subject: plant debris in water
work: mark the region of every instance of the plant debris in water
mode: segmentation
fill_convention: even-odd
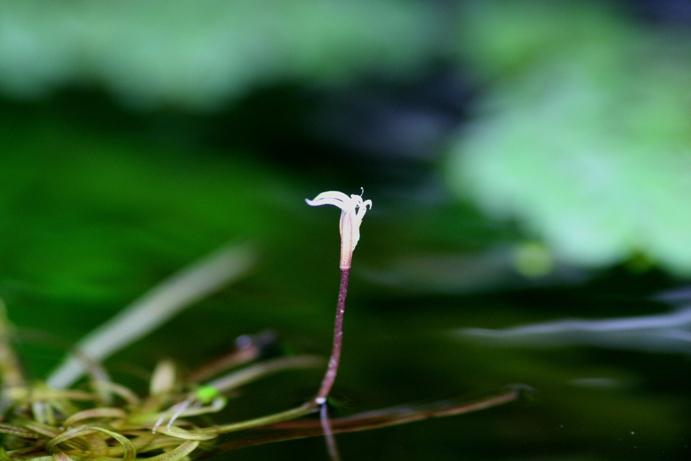
[[[54,389],[41,382],[30,383],[25,380],[10,344],[7,323],[3,314],[0,324],[0,367],[2,371],[2,401],[3,417],[0,426],[3,442],[0,448],[0,460],[64,461],[71,460],[125,460],[142,459],[174,461],[215,454],[255,445],[323,435],[323,427],[318,419],[301,418],[320,409],[312,400],[287,411],[243,421],[214,425],[201,424],[196,417],[220,411],[227,403],[227,395],[239,387],[270,374],[290,369],[321,367],[325,360],[312,356],[289,356],[260,360],[260,349],[271,336],[266,333],[243,339],[232,353],[183,377],[171,361],[163,361],[153,371],[147,395],[141,396],[124,386],[111,381],[89,380],[84,388]],[[510,402],[518,398],[520,390],[513,389],[475,402],[448,401],[422,407],[399,407],[332,419],[331,428],[334,434],[365,430],[475,411]],[[248,435],[219,445],[214,444],[220,434],[262,429],[262,435]],[[188,378],[213,376],[230,366],[233,370],[203,385]]]

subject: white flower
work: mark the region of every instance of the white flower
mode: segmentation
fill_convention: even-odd
[[[306,203],[311,206],[332,205],[339,207],[342,210],[340,219],[341,249],[340,269],[351,269],[352,254],[360,238],[360,234],[359,229],[367,209],[372,207],[372,200],[363,200],[362,196],[353,194],[349,196],[341,192],[335,191],[327,191],[319,194],[312,200],[306,199]]]

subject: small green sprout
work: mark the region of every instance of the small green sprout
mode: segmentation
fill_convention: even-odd
[[[207,404],[212,402],[216,398],[220,396],[219,391],[215,388],[211,386],[205,385],[207,386],[202,386],[197,389],[195,393],[196,398],[200,400],[203,404]]]

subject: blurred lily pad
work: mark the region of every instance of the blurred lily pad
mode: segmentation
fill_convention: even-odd
[[[561,47],[562,53],[545,53],[495,85],[477,108],[476,121],[460,134],[452,148],[449,179],[453,188],[462,196],[474,199],[482,209],[495,218],[516,220],[530,235],[542,239],[557,258],[576,265],[599,267],[641,256],[675,273],[691,275],[691,214],[689,210],[691,159],[691,54],[688,48],[676,46],[672,37],[653,37],[640,30],[635,38],[586,28],[594,21],[583,16],[566,17],[562,14],[563,28],[574,28],[574,21],[588,31],[589,40],[576,37]],[[618,30],[628,29],[610,18],[595,23]],[[528,50],[536,42],[528,37],[522,40]],[[549,30],[560,31],[562,23],[550,24]],[[521,32],[529,35],[537,33],[525,26]]]
[[[17,96],[39,96],[57,87],[85,83],[104,86],[135,107],[170,104],[199,109],[212,109],[254,88],[284,80],[296,80],[320,83],[351,78],[360,73],[395,73],[418,63],[438,45],[439,31],[435,6],[422,2],[368,1],[330,2],[303,0],[177,1],[153,0],[141,2],[135,0],[38,2],[29,0],[24,2],[0,1],[0,91]]]

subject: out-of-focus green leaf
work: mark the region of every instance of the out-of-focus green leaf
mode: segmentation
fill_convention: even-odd
[[[607,265],[641,254],[675,273],[691,274],[691,214],[689,210],[691,159],[691,56],[687,50],[675,49],[673,40],[650,38],[640,31],[636,39],[610,32],[627,29],[611,17],[594,20],[586,15],[560,15],[543,19],[548,25],[513,27],[524,35],[515,54],[537,54],[536,36],[542,37],[548,50],[555,46],[543,32],[583,28],[585,36],[561,37],[560,52],[546,53],[494,87],[480,106],[475,124],[464,131],[454,146],[450,169],[451,184],[460,194],[474,198],[484,210],[495,217],[516,219],[529,233],[541,237],[559,258],[572,263],[593,266]],[[487,61],[498,58],[500,43],[489,47]],[[528,22],[528,18],[507,16],[504,21]]]
[[[487,79],[499,78],[534,70],[536,65],[546,60],[575,57],[591,62],[591,66],[614,59],[621,54],[622,45],[641,39],[631,23],[616,19],[623,14],[602,3],[590,2],[555,2],[548,0],[529,0],[518,2],[502,0],[470,0],[461,2],[456,25],[458,44],[457,50],[473,72]]]
[[[319,0],[248,0],[222,1],[110,0],[95,2],[80,0],[11,2],[3,0],[0,4],[0,90],[13,95],[40,95],[59,85],[89,82],[105,86],[135,106],[178,104],[195,108],[212,108],[259,85],[294,79],[318,82],[347,79],[361,73],[398,72],[424,60],[438,44],[440,30],[434,6],[425,2],[370,1],[326,2]]]
[[[20,124],[10,131],[0,130],[0,143],[6,153],[0,171],[0,255],[1,288],[5,294],[21,293],[43,299],[79,302],[112,302],[141,293],[176,269],[229,241],[247,241],[262,242],[274,238],[281,231],[273,225],[282,208],[281,198],[288,189],[285,181],[268,169],[243,159],[241,155],[225,156],[201,152],[177,151],[130,140],[84,133],[67,125]]]

